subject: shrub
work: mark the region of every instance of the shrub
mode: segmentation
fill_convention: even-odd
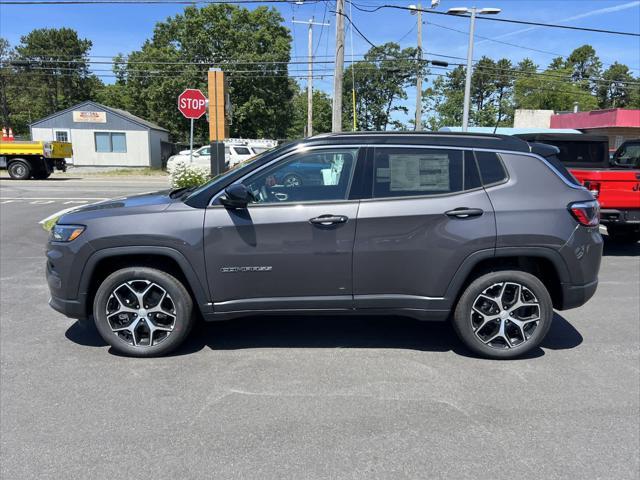
[[[179,188],[199,186],[205,183],[209,178],[209,173],[207,169],[201,166],[194,165],[184,161],[178,161],[171,164],[167,169],[169,174],[172,188]]]

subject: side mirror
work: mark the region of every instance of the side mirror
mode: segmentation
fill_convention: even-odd
[[[252,193],[248,190],[246,186],[242,184],[233,184],[225,189],[225,195],[220,198],[220,202],[225,206],[231,208],[246,208],[248,204],[254,200]]]

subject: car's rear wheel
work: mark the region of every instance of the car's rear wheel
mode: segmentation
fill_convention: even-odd
[[[469,349],[482,356],[494,359],[506,359],[518,357],[538,346],[549,330],[553,316],[552,301],[546,288],[538,278],[528,273],[519,271],[500,271],[486,274],[473,281],[465,290],[460,298],[454,314],[454,327],[460,338]]]
[[[95,296],[93,309],[96,326],[103,339],[119,352],[127,355],[143,357],[167,354],[179,346],[187,336],[193,323],[193,303],[190,295],[181,282],[168,273],[151,268],[141,267],[133,267],[119,270],[108,276],[99,287]]]
[[[31,169],[28,163],[21,159],[17,159],[10,162],[8,166],[8,172],[11,178],[17,180],[26,180],[30,178],[31,174]]]

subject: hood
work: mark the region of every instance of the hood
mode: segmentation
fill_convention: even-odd
[[[149,212],[156,212],[164,210],[178,199],[173,199],[169,196],[171,189],[161,191],[144,193],[131,196],[115,198],[79,207],[62,215],[58,221],[61,224],[68,224],[81,223],[90,219],[108,216],[128,215]]]

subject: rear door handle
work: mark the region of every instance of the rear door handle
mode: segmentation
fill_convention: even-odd
[[[476,208],[471,208],[462,207],[451,210],[444,212],[447,216],[459,218],[467,218],[476,216],[480,216],[484,213],[482,209]]]
[[[348,216],[338,215],[333,215],[329,214],[327,215],[323,215],[316,217],[310,219],[309,222],[316,225],[325,225],[325,226],[337,224],[346,223],[348,219]]]

